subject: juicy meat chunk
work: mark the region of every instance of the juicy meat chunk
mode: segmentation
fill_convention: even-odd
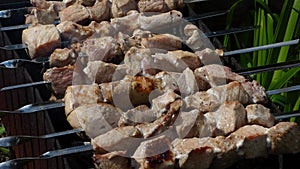
[[[163,116],[161,115],[166,112],[170,105],[172,103],[176,100],[180,98],[181,97],[172,91],[170,90],[168,91],[167,91],[161,95],[153,99],[152,99],[151,103],[152,107],[151,108],[157,117]]]
[[[145,48],[154,48],[163,49],[167,51],[171,51],[180,49],[182,48],[181,39],[173,35],[169,34],[159,34],[155,35],[154,33],[154,35],[150,37],[142,38],[141,43],[141,45]]]
[[[94,21],[92,21],[89,25],[89,26],[93,31],[94,29],[95,34],[92,36],[97,36],[101,37],[108,36],[114,36],[116,34],[116,30],[115,29],[111,24],[111,23],[107,21],[103,21],[99,23]]]
[[[92,143],[95,149],[99,148],[109,152],[124,152],[124,156],[132,156],[141,142],[142,142],[141,135],[139,131],[139,130],[132,126],[126,126],[122,127],[117,127],[109,131],[104,134],[100,135],[93,139],[92,138]]]
[[[250,104],[252,105],[248,105],[245,109],[247,113],[247,123],[250,124],[255,124],[260,125],[266,127],[272,127],[275,123],[275,119],[269,108],[267,108],[264,106],[260,104]]]
[[[100,102],[100,93],[98,85],[72,85],[67,88],[66,93],[64,98],[65,104],[65,112],[67,117],[71,111],[72,112],[73,110],[81,105],[90,104],[95,104],[99,102]]]
[[[202,67],[197,68],[194,72],[194,73],[199,85],[206,83],[207,83],[212,87],[228,84],[229,82],[236,81],[240,82],[244,82],[247,80],[242,76],[237,74],[231,71],[231,68],[222,65],[214,64],[209,64],[211,65],[206,65]]]
[[[204,127],[203,125],[202,130],[200,133],[200,137],[211,136],[225,136],[235,131],[246,124],[246,113],[244,108],[242,104],[241,105],[238,101],[234,101],[232,102],[226,102],[221,105],[217,110],[213,112],[209,112],[204,115],[205,118],[204,123]],[[206,130],[208,129],[213,129],[210,131]]]
[[[48,69],[47,70],[43,75],[43,79],[46,81],[50,81],[51,83],[52,90],[56,97],[57,96],[59,98],[63,97],[67,88],[67,87],[72,85],[72,81],[74,68],[73,66],[64,66],[66,67],[62,67],[58,68],[56,67]]]
[[[70,44],[81,42],[89,37],[93,35],[94,31],[89,27],[87,26],[83,26],[71,21],[62,21],[61,23],[56,26],[59,31],[61,34],[63,40],[65,41],[69,41]]]
[[[140,28],[139,19],[139,18],[141,14],[136,11],[130,11],[126,16],[118,18],[112,18],[111,21],[112,26],[118,31],[131,36],[135,30]]]
[[[175,156],[171,148],[171,144],[169,140],[166,136],[162,136],[155,138],[141,142],[140,146],[137,149],[133,156],[136,162],[136,168],[151,169],[173,169],[175,164]]]
[[[71,114],[73,113],[77,114],[78,120],[85,132],[90,138],[94,138],[109,131],[114,128],[118,126],[118,122],[121,116],[121,114],[120,110],[113,106],[109,104],[105,103],[99,103],[97,104],[93,104],[83,105],[75,109]]]
[[[110,11],[109,0],[96,0],[95,4],[91,7],[87,7],[89,14],[89,19],[93,21],[100,22],[106,20],[108,20],[110,16]]]
[[[30,13],[30,14],[25,15],[26,19],[25,22],[26,24],[30,24],[34,25],[41,24],[45,25],[46,24],[53,24],[56,19],[58,19],[58,16],[54,9],[54,5],[52,5],[47,9],[34,8]]]
[[[265,92],[265,88],[258,83],[258,82],[254,80],[250,82],[250,81],[243,82],[241,83],[243,87],[248,94],[250,96],[251,96],[252,103],[259,103],[264,104],[268,102],[268,97],[267,97]]]
[[[266,157],[268,154],[267,138],[268,136],[268,129],[261,126],[255,125],[247,125],[240,128],[236,131],[229,135],[226,139],[226,141],[230,142],[231,144],[235,144],[239,155],[242,156],[247,159],[254,158],[262,157]]]
[[[22,43],[27,45],[28,47],[28,52],[29,56],[33,59],[39,57],[43,57],[48,56],[57,48],[61,45],[61,41],[59,33],[55,26],[56,25],[40,25],[32,27],[23,30],[22,35]]]
[[[138,8],[140,12],[167,12],[167,11],[179,9],[183,7],[184,5],[183,1],[181,0],[140,0],[138,3]]]
[[[215,110],[219,107],[220,103],[218,99],[219,98],[214,95],[210,94],[206,92],[198,92],[194,94],[186,97],[185,99],[184,97],[184,101],[186,109],[196,109],[202,112],[214,111]]]
[[[90,17],[88,9],[82,5],[76,3],[74,4],[69,6],[63,10],[59,12],[59,15],[61,22],[68,21],[70,21],[81,24],[87,21],[89,18]]]
[[[71,65],[75,63],[77,58],[77,53],[75,53],[73,49],[63,48],[65,49],[56,48],[50,56],[49,61],[51,67],[61,67],[66,66],[70,64],[72,64]]]
[[[115,71],[116,71],[117,65],[111,63],[107,63],[100,61],[90,61],[89,63],[88,61],[86,68],[83,70],[87,75],[91,82],[99,84],[104,83],[111,82],[113,79]]]
[[[183,61],[190,69],[194,71],[197,67],[198,68],[203,65],[201,62],[201,61],[198,56],[194,53],[186,51],[181,50],[177,50],[175,51],[170,51],[171,54],[175,56],[179,59]]]
[[[95,61],[112,62],[115,60],[120,60],[119,57],[121,57],[122,53],[120,46],[114,38],[109,36],[104,36],[106,37],[95,38],[87,39],[87,40],[83,42],[82,52],[86,53],[89,58],[89,61]]]
[[[220,55],[218,54],[217,50],[213,50],[213,48],[206,48],[195,52],[198,56],[203,64],[205,65],[216,64],[221,65],[223,64],[220,59]]]
[[[109,152],[111,153],[101,154],[94,154],[93,158],[96,169],[132,169],[131,162],[130,158],[126,157],[123,156],[123,153],[119,152]]]
[[[206,144],[198,138],[190,138],[188,139],[177,139],[172,142],[173,149],[175,153],[176,157],[179,161],[179,167],[181,168],[196,169],[208,169],[210,166],[215,156],[214,151],[214,147]]]
[[[270,128],[268,134],[268,138],[271,144],[271,154],[292,154],[299,153],[300,151],[300,129],[297,123],[289,122],[281,122]]]
[[[137,4],[136,0],[112,0],[112,2],[111,11],[114,18],[121,17],[125,16],[130,10],[136,10],[137,8]]]

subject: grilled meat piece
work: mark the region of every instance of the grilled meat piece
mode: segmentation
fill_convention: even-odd
[[[205,48],[205,49],[198,51],[195,52],[196,56],[197,54],[203,64],[206,65],[214,64],[223,65],[223,64],[220,59],[220,54],[219,56],[218,50],[213,50],[213,48]]]
[[[170,105],[172,103],[176,100],[180,98],[180,96],[175,93],[171,90],[169,90],[167,91],[161,95],[152,99],[151,100],[151,108],[155,114],[155,115],[157,118],[161,116],[166,112]]]
[[[219,147],[212,146],[205,144],[205,141],[203,137],[203,139],[195,138],[191,138],[189,139],[177,139],[172,142],[173,150],[175,154],[177,159],[179,160],[178,163],[180,168],[193,169],[205,169],[209,168],[215,156],[214,148],[215,149]]]
[[[198,86],[208,86],[214,87],[227,84],[233,81],[244,82],[246,81],[245,77],[242,76],[235,73],[231,71],[231,68],[222,65],[214,64],[209,64],[211,65],[206,65],[202,67],[197,68],[194,72],[195,76],[197,80]]]
[[[137,8],[137,4],[136,0],[112,0],[111,10],[112,14],[112,15],[114,18],[121,17],[125,16],[130,10],[136,10]]]
[[[93,38],[91,38],[84,41],[83,44],[81,51],[87,55],[89,59],[89,61],[96,61],[111,62],[115,61],[116,62],[122,59],[119,58],[122,57],[122,52],[120,46],[114,38],[109,36],[105,36],[107,37]]]
[[[130,158],[126,157],[123,156],[123,153],[119,152],[109,152],[111,153],[101,154],[95,154],[93,157],[94,162],[95,164],[95,168],[98,169],[132,169],[131,162]]]
[[[207,112],[216,110],[219,107],[220,103],[218,97],[216,97],[216,96],[206,92],[198,92],[194,94],[186,97],[184,98],[185,108],[189,110],[194,109],[196,109],[202,112]]]
[[[93,31],[94,29],[94,33],[93,37],[99,37],[110,36],[114,37],[116,35],[116,31],[114,27],[112,26],[110,22],[106,21],[103,21],[99,23],[94,21],[92,21],[89,25],[89,26]]]
[[[83,70],[87,75],[91,81],[98,84],[110,82],[113,80],[114,73],[117,67],[117,65],[111,63],[107,63],[100,61],[91,61],[87,63],[87,67]],[[120,78],[119,80],[121,80]]]
[[[30,14],[25,15],[26,18],[25,23],[28,24],[36,25],[41,24],[53,24],[55,20],[59,18],[57,13],[54,9],[54,5],[52,5],[47,9],[33,8],[35,9],[31,10]]]
[[[71,5],[59,12],[59,15],[61,22],[67,21],[71,21],[80,24],[82,24],[88,21],[90,16],[89,13],[88,9],[82,5],[76,3],[72,5]]]
[[[95,104],[99,102],[100,102],[100,91],[98,85],[72,85],[74,86],[69,86],[66,91],[64,99],[65,103],[65,112],[66,116],[68,116],[70,112],[74,111],[73,110],[81,105],[88,104]]]
[[[123,155],[128,157],[133,155],[139,145],[142,141],[144,139],[141,139],[141,134],[139,130],[132,126],[126,126],[122,127],[118,127],[113,129],[109,131],[104,134],[100,135],[93,139],[92,138],[92,142],[94,149],[102,149],[108,152],[121,152],[125,153]]]
[[[145,105],[140,105],[123,113],[121,118],[120,119],[118,123],[118,126],[122,127],[123,126],[134,126],[138,124],[146,122],[147,123],[153,122],[156,118],[156,117],[152,109]]]
[[[75,113],[76,114],[78,119],[81,126],[81,128],[83,128],[85,132],[90,138],[94,138],[98,136],[107,132],[116,127],[118,127],[118,122],[121,116],[121,114],[120,110],[113,106],[109,104],[105,103],[99,103],[97,104],[89,104],[81,105],[71,112],[71,114]]]
[[[67,87],[72,85],[72,81],[74,68],[73,66],[67,66],[63,67],[56,68],[58,67],[56,67],[48,69],[47,70],[43,75],[43,79],[46,81],[50,81],[53,93],[57,98],[62,98],[64,95],[67,88]]]
[[[64,2],[58,1],[54,1],[38,0],[30,0],[30,2],[33,6],[38,8],[39,9],[49,9],[51,5],[52,7],[53,5],[53,10],[58,14],[59,11],[61,11],[66,8],[66,3]]]
[[[240,128],[236,131],[229,135],[226,139],[226,141],[236,145],[238,152],[239,155],[242,156],[247,159],[254,158],[262,157],[266,157],[268,154],[267,138],[268,136],[268,129],[258,125],[248,125]]]
[[[28,47],[28,52],[29,56],[33,59],[37,57],[45,57],[50,55],[55,49],[61,45],[60,43],[61,41],[60,36],[58,31],[54,25],[39,25],[37,26],[28,28],[23,30],[22,35],[22,43],[27,45]]]
[[[162,136],[141,142],[140,146],[137,149],[133,156],[136,162],[136,168],[151,169],[173,169],[175,164],[175,156],[171,148],[171,144],[169,140],[166,136],[162,135]]]
[[[289,122],[280,122],[274,126],[269,129],[268,136],[269,140],[271,143],[271,154],[292,154],[299,153],[300,151],[300,129],[297,123]]]
[[[93,35],[94,31],[90,27],[86,26],[83,26],[71,21],[62,21],[61,23],[56,26],[60,33],[63,40],[64,41],[69,41],[70,44],[73,44],[78,42],[80,43],[89,37]]]
[[[61,67],[66,66],[70,64],[73,65],[76,61],[77,57],[77,53],[72,49],[67,48],[61,49],[62,48],[58,48],[54,50],[52,54],[51,54],[49,59],[50,67]]]
[[[182,48],[181,41],[181,39],[173,35],[169,34],[156,34],[158,35],[153,34],[153,36],[144,38],[141,39],[141,45],[145,48],[156,48],[163,49],[169,51],[177,50]]]
[[[269,108],[267,108],[264,106],[260,104],[250,104],[252,105],[247,105],[247,107],[245,108],[247,115],[247,123],[250,124],[255,124],[260,125],[266,127],[272,127],[275,123],[275,119]]]
[[[259,103],[264,104],[268,102],[268,97],[267,97],[265,92],[265,88],[258,83],[258,82],[254,80],[252,81],[246,81],[241,83],[241,84],[250,97],[251,97],[252,103]]]
[[[183,1],[181,0],[139,0],[138,4],[138,8],[140,12],[166,12],[168,11],[182,8],[184,5]]]
[[[89,7],[87,7],[87,9],[89,13],[89,19],[93,21],[100,22],[106,20],[108,20],[110,17],[110,7],[109,0],[96,0],[96,1],[93,6]]]

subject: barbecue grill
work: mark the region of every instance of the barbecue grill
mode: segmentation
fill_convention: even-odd
[[[8,114],[1,118],[7,130],[7,135],[11,136],[18,135],[25,135],[38,136],[73,129],[66,120],[63,108],[56,108],[45,111],[39,111],[29,114]],[[35,157],[40,155],[48,151],[83,145],[87,140],[74,133],[69,135],[64,135],[56,138],[46,139],[34,139],[22,144],[15,146],[11,148],[12,158]],[[50,87],[46,85],[35,86],[0,92],[0,110],[8,110],[13,111],[25,105],[47,101],[51,98]],[[91,150],[83,153],[76,153],[66,156],[60,156],[53,158],[42,160],[36,160],[23,166],[27,169],[49,168],[50,169],[55,168],[60,169],[93,168],[92,155]],[[31,65],[13,69],[0,68],[0,88],[21,84],[42,81],[41,72],[43,65]],[[275,156],[270,155],[267,159],[262,159],[242,160],[232,167],[232,169],[239,168],[292,168],[292,166],[286,165],[296,163],[297,159],[300,159],[300,154],[293,155]],[[11,31],[0,32],[0,46],[4,46],[14,44],[20,44],[22,30],[15,30]],[[27,52],[23,49],[10,51],[4,50],[0,50],[0,62],[12,59],[28,59]],[[15,13],[9,18],[0,20],[0,27],[4,27],[16,25],[20,25],[24,23],[24,11]],[[30,5],[29,1],[16,3],[9,1],[4,1],[0,3],[0,10],[18,8]],[[232,57],[225,57],[223,61],[234,70],[240,69],[238,62]],[[222,48],[221,43],[215,38],[211,38],[212,43],[218,48]],[[207,33],[209,30],[203,22],[199,21],[198,26]],[[273,103],[268,103],[273,112],[280,113]]]

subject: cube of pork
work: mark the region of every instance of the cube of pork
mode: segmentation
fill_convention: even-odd
[[[266,157],[268,154],[268,146],[267,141],[268,133],[268,129],[261,126],[255,125],[247,125],[240,128],[236,131],[229,135],[226,139],[226,141],[230,142],[232,144],[236,144],[237,150],[239,155],[242,156],[247,159],[262,157]]]
[[[245,90],[251,98],[251,103],[259,103],[264,104],[268,102],[268,97],[266,96],[265,89],[264,87],[260,85],[257,81],[253,80],[254,81],[246,81],[241,83],[241,84]]]
[[[54,9],[54,5],[52,5],[47,9],[34,8],[30,13],[30,14],[25,15],[26,19],[25,23],[34,25],[41,24],[45,25],[46,24],[53,24],[56,19],[58,19],[58,16]]]
[[[93,21],[100,22],[104,20],[108,20],[110,16],[110,7],[109,0],[97,0],[93,6],[91,7],[87,7],[90,16],[89,19]]]
[[[260,125],[266,127],[272,127],[275,123],[275,119],[269,108],[267,108],[260,104],[250,104],[252,105],[248,105],[245,109],[247,114],[247,123],[250,124],[255,124]]]
[[[79,42],[80,43],[86,39],[94,34],[94,32],[91,28],[87,26],[83,26],[71,21],[62,21],[61,23],[57,25],[57,28],[61,34],[63,41],[69,41],[70,45],[71,44]]]
[[[289,122],[280,122],[274,126],[269,129],[268,135],[268,139],[271,143],[271,154],[291,154],[299,153],[300,151],[300,129],[297,123]]]
[[[98,85],[72,85],[74,86],[69,86],[66,91],[65,98],[64,96],[65,106],[65,112],[66,116],[68,116],[70,112],[74,111],[73,110],[81,105],[88,104],[95,104],[99,102],[100,102],[100,93]]]
[[[108,152],[110,153],[102,154],[94,154],[93,158],[96,169],[132,169],[131,163],[131,159],[123,156],[123,153],[119,152]]]
[[[61,43],[60,35],[58,31],[55,26],[56,25],[40,25],[32,27],[23,30],[22,35],[22,43],[27,45],[28,47],[28,55],[33,59],[38,57],[42,57],[49,56],[56,48],[60,47]]]
[[[54,50],[52,54],[51,54],[49,59],[50,67],[59,67],[68,66],[66,65],[72,64],[71,65],[75,63],[77,58],[77,54],[72,49],[66,48],[62,49],[58,48]]]
[[[97,104],[93,104],[83,105],[77,108],[73,111],[72,110],[71,114],[75,113],[77,115],[79,122],[87,135],[91,138],[94,138],[98,136],[107,132],[116,127],[118,127],[118,122],[121,116],[121,114],[120,110],[113,106],[109,104],[103,103],[99,103]]]
[[[235,73],[231,71],[231,68],[222,65],[214,64],[209,64],[211,65],[206,65],[202,67],[198,68],[194,71],[195,76],[199,85],[204,84],[202,83],[207,83],[212,87],[228,84],[228,83],[233,81],[244,82],[246,81],[245,77],[242,76]]]
[[[83,71],[86,73],[91,82],[99,84],[104,83],[111,82],[113,78],[115,70],[116,70],[117,66],[117,65],[111,63],[107,63],[100,61],[90,61],[92,62],[88,62],[87,66],[85,67]]]
[[[167,51],[172,51],[177,50],[182,48],[181,39],[173,35],[169,34],[159,34],[155,35],[154,33],[154,35],[150,37],[142,38],[141,43],[141,45],[145,48],[154,48],[163,49]]]
[[[183,1],[181,0],[140,0],[138,3],[138,8],[140,12],[167,12],[167,11],[179,9],[183,7],[184,5]]]
[[[176,100],[180,98],[181,97],[172,91],[170,89],[163,94],[153,99],[152,99],[151,103],[152,107],[151,108],[155,114],[157,118],[161,116],[162,114],[166,112],[169,107],[169,105],[175,101]]]
[[[177,139],[172,142],[173,149],[175,153],[176,157],[179,161],[179,166],[180,168],[193,169],[208,169],[210,166],[215,156],[214,151],[215,147],[217,149],[218,147],[209,146],[202,141],[198,138],[191,138],[187,139]]]
[[[58,68],[56,67],[48,69],[47,70],[43,75],[43,79],[46,81],[50,81],[51,83],[52,90],[54,94],[57,98],[62,98],[64,95],[67,88],[67,87],[72,85],[72,81],[74,69],[74,66],[69,65],[71,66],[60,67]]]
[[[186,97],[185,99],[184,97],[185,108],[189,110],[194,109],[196,109],[200,111],[200,112],[204,112],[213,111],[217,109],[219,107],[220,103],[218,97],[217,97],[214,95],[210,94],[206,92],[198,92],[194,94]]]
[[[59,12],[59,15],[61,22],[67,21],[71,21],[77,23],[82,24],[88,21],[90,15],[88,9],[82,5],[81,5],[77,3],[74,4],[69,6],[63,10]]]
[[[107,36],[114,36],[116,35],[116,31],[114,27],[112,26],[110,22],[106,21],[103,21],[99,23],[94,21],[93,21],[89,24],[88,28],[89,26],[93,31],[94,29],[94,31],[96,35],[93,36],[97,36],[102,37]]]
[[[235,131],[239,128],[245,125],[246,125],[246,113],[244,108],[242,104],[237,101],[232,101],[234,102],[226,102],[221,105],[217,110],[213,112],[209,112],[204,115],[205,118],[204,125],[202,128],[203,131],[200,133],[200,137],[211,136],[225,136]],[[213,129],[212,131],[207,131],[208,128]],[[214,121],[214,123],[210,123],[209,121]]]
[[[171,144],[169,140],[166,136],[159,136],[161,137],[154,138],[150,140],[145,141],[140,144],[133,156],[136,162],[136,168],[151,169],[173,169],[175,164],[175,156],[171,148]]]
[[[136,10],[137,8],[137,4],[136,0],[112,0],[111,11],[114,18],[121,17],[125,16],[130,10]]]

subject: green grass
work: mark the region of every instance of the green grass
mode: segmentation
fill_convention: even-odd
[[[231,46],[235,46],[238,48],[243,48],[249,46],[258,46],[300,38],[300,0],[285,0],[283,3],[282,8],[280,13],[274,13],[269,7],[269,3],[272,1],[264,0],[254,0],[254,9],[248,13],[252,19],[244,23],[246,26],[248,24],[259,25],[260,27],[252,33],[244,34],[241,36],[234,35],[234,39],[235,45],[231,44],[230,37],[228,36],[224,38],[224,46],[230,49]],[[241,55],[240,62],[243,67],[254,67],[295,60],[300,60],[300,46],[299,44],[295,46],[290,46],[267,50]],[[256,80],[268,90],[272,90],[299,84],[300,78],[300,67],[296,68],[293,68],[271,72],[256,74],[251,77]],[[270,99],[280,107],[284,112],[295,110],[299,110],[300,102],[299,96],[300,92],[296,91],[297,92],[282,93],[284,94],[270,96]],[[243,2],[243,0],[239,0],[233,5],[227,19],[227,28],[231,27],[232,18],[235,11],[236,6]],[[295,121],[298,119],[292,118],[291,121]]]

